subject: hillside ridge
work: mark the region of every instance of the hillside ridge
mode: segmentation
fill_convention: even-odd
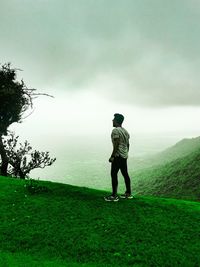
[[[179,141],[172,146],[171,146],[164,150],[158,153],[148,156],[143,159],[134,158],[134,167],[135,171],[141,170],[156,166],[165,164],[184,157],[188,155],[193,152],[197,151],[200,147],[200,136],[192,138],[185,138]]]
[[[183,157],[167,163],[163,164],[164,165],[153,166],[145,170],[134,173],[133,186],[134,190],[139,194],[144,195],[151,195],[167,197],[179,198],[188,199],[196,201],[200,201],[200,148],[191,153]]]

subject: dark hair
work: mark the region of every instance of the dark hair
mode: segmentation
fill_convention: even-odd
[[[122,124],[124,120],[124,116],[121,114],[116,113],[115,115],[114,113],[114,120],[121,125]]]

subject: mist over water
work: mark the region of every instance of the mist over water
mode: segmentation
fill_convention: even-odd
[[[30,177],[42,180],[47,180],[81,186],[89,187],[99,189],[110,189],[111,184],[110,177],[110,164],[108,160],[112,151],[112,144],[109,136],[93,137],[86,136],[88,137],[62,137],[55,143],[51,141],[48,148],[51,156],[57,158],[56,162],[51,166],[44,169],[36,169],[31,172]],[[130,174],[134,169],[134,159],[139,158],[141,159],[147,156],[161,151],[173,145],[185,137],[185,136],[170,134],[166,135],[131,135],[129,156],[128,163]],[[123,179],[120,173],[119,174],[119,179]]]

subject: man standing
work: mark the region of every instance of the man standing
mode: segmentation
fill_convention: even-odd
[[[124,120],[124,116],[121,114],[116,113],[114,116],[113,123],[113,127],[115,127],[112,132],[111,137],[113,145],[113,151],[109,161],[111,163],[111,167],[112,189],[112,193],[111,195],[104,198],[107,201],[118,201],[119,199],[118,194],[117,196],[118,178],[118,171],[121,170],[121,172],[124,178],[126,187],[126,192],[122,195],[119,197],[129,199],[133,198],[131,194],[131,184],[130,179],[127,168],[127,161],[129,149],[129,140],[130,136],[126,129],[122,127],[122,124]]]

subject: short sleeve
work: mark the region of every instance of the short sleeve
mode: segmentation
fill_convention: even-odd
[[[116,139],[120,137],[119,133],[116,127],[115,130],[114,128],[111,134],[111,138],[113,139]]]

